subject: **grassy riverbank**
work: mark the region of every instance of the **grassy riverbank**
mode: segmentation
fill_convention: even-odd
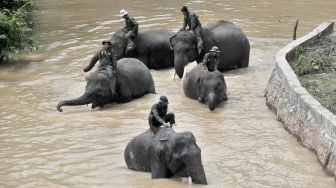
[[[313,41],[309,47],[300,47],[297,51],[297,56],[295,61],[291,62],[291,66],[297,75],[303,87],[305,87],[309,93],[315,97],[320,103],[336,115],[336,36],[334,33],[333,35],[322,37],[317,40]]]
[[[2,0],[0,3],[0,62],[15,58],[15,55],[23,51],[30,51],[35,48],[34,41],[31,37],[33,26],[33,0]]]

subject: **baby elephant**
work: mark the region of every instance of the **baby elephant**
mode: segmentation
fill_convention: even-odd
[[[183,86],[184,94],[191,99],[198,100],[203,103],[207,104],[209,109],[212,111],[215,109],[216,105],[227,99],[227,89],[225,80],[223,75],[218,71],[207,71],[203,64],[199,64],[192,69],[189,73],[187,73],[183,81]]]

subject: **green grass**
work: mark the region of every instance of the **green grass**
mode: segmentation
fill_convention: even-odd
[[[296,52],[296,56],[295,60],[290,63],[294,71],[297,75],[303,87],[305,87],[309,93],[315,97],[320,103],[333,113],[336,114],[336,47],[336,36],[326,36],[312,42],[311,46],[303,48],[299,47]]]

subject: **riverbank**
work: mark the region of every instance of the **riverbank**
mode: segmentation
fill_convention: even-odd
[[[318,38],[311,42],[310,46],[298,48],[297,52],[297,56],[290,64],[294,71],[297,75],[303,87],[305,87],[309,93],[315,97],[320,103],[330,111],[336,115],[336,74],[336,35],[335,34],[331,35],[325,36]]]
[[[34,24],[33,17],[34,6],[33,5],[33,0],[6,0],[0,2],[0,62],[7,61],[15,58],[17,54],[21,52],[25,52],[34,50],[36,45],[32,37],[31,37],[33,29]]]
[[[324,22],[312,32],[290,43],[276,54],[276,64],[266,89],[266,103],[268,107],[276,113],[278,120],[282,122],[287,130],[297,137],[298,140],[307,148],[314,151],[323,167],[334,176],[336,176],[336,116],[324,107],[311,95],[307,91],[300,83],[295,73],[287,61],[292,62],[298,55],[302,47],[309,46],[317,39],[322,36],[326,36],[333,32],[334,24],[333,22]],[[306,67],[305,69],[301,68],[298,72],[303,75],[309,72],[319,72],[330,67],[330,66],[314,64],[310,70],[303,62],[301,67]]]

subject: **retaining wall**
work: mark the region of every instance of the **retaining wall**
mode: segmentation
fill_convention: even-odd
[[[298,46],[307,46],[312,40],[321,37],[319,36],[330,34],[333,30],[334,22],[324,22],[310,33],[292,42],[278,52],[276,56],[276,65],[272,72],[271,77],[268,83],[265,94],[266,98],[266,103],[269,108],[276,113],[277,119],[282,122],[287,130],[297,137],[302,144],[309,149],[314,151],[322,165],[333,175],[336,176],[336,116],[324,107],[302,87],[296,75],[290,66],[288,62],[295,58],[295,51]]]

